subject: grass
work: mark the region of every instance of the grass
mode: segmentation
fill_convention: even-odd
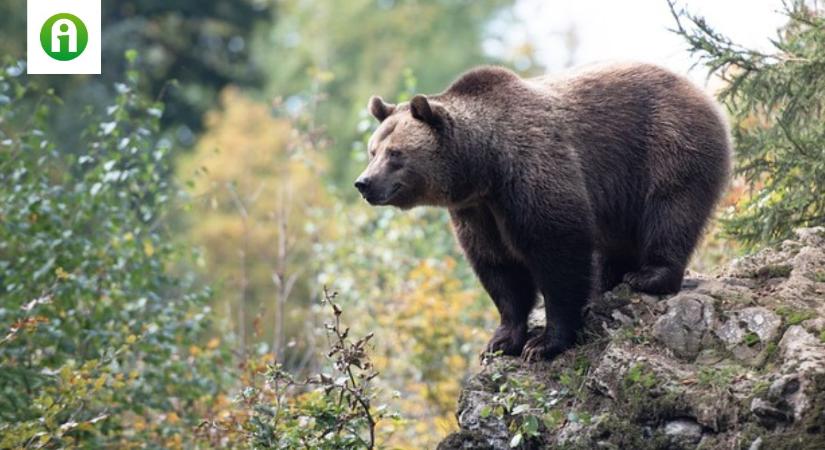
[[[786,325],[790,326],[797,325],[815,316],[815,312],[811,310],[803,310],[782,306],[776,309],[776,311],[785,321]]]

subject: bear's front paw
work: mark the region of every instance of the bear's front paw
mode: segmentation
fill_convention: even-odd
[[[524,360],[530,362],[542,360],[550,360],[564,351],[572,345],[572,341],[562,339],[547,333],[543,333],[528,340],[521,355]]]
[[[525,344],[527,333],[526,324],[520,326],[500,325],[495,331],[493,336],[488,344],[484,354],[492,354],[500,352],[505,355],[515,356],[520,355]]]

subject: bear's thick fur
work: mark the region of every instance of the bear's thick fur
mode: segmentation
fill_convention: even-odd
[[[689,257],[728,180],[731,156],[729,130],[714,101],[684,78],[656,66],[639,64],[592,67],[565,76],[524,79],[501,67],[483,67],[465,73],[441,94],[426,97],[418,94],[409,102],[393,106],[373,96],[368,109],[381,123],[369,142],[370,164],[355,184],[369,203],[407,208],[423,204],[448,208],[458,241],[501,315],[501,323],[486,349],[529,358],[552,357],[570,346],[582,324],[582,310],[593,288],[607,290],[624,280],[637,290],[655,294],[678,292]],[[543,335],[527,339],[527,318],[540,292],[544,296],[548,327]]]

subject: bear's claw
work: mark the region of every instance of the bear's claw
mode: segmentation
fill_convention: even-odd
[[[644,267],[638,271],[625,274],[623,280],[634,290],[655,295],[661,295],[675,293],[680,290],[682,279],[682,272],[669,267],[657,267]]]
[[[520,326],[510,326],[500,325],[495,331],[485,350],[484,354],[493,354],[500,351],[503,355],[517,356],[521,353],[526,341],[526,325]]]
[[[549,360],[560,354],[570,346],[546,334],[542,334],[532,338],[527,341],[521,354],[522,358],[528,362],[538,361],[544,359]]]

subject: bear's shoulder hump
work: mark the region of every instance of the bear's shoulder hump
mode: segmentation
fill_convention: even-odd
[[[473,96],[487,93],[500,86],[507,83],[520,80],[519,76],[506,68],[495,66],[482,66],[471,70],[463,74],[452,83],[446,91],[446,93],[456,95]]]

